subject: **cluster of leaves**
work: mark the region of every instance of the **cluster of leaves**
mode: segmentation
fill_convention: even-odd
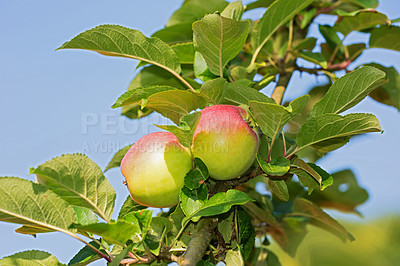
[[[249,111],[249,121],[259,132],[260,146],[256,161],[246,174],[234,181],[216,182],[209,177],[207,168],[200,159],[194,159],[194,167],[185,178],[185,184],[180,193],[180,205],[153,216],[152,211],[135,203],[128,197],[119,212],[117,220],[112,219],[116,194],[99,166],[84,155],[74,154],[58,157],[30,170],[37,177],[35,183],[15,177],[0,177],[0,221],[22,224],[17,233],[34,235],[58,230],[86,244],[68,265],[84,265],[103,257],[112,265],[142,263],[154,265],[175,261],[185,266],[193,253],[204,258],[198,265],[213,265],[222,260],[228,265],[242,265],[246,262],[259,265],[279,265],[278,259],[268,248],[269,240],[274,239],[292,257],[306,233],[306,225],[311,224],[329,231],[345,241],[354,239],[347,230],[321,209],[325,207],[347,212],[357,212],[356,207],[366,201],[368,193],[358,185],[355,176],[350,170],[330,174],[314,163],[323,155],[345,145],[351,137],[368,132],[381,132],[380,123],[374,115],[362,113],[339,114],[354,106],[369,95],[376,100],[400,109],[400,79],[397,70],[373,63],[359,67],[353,64],[366,48],[382,48],[400,51],[400,30],[385,15],[376,11],[377,0],[257,0],[244,7],[240,1],[229,3],[223,0],[186,0],[182,6],[174,12],[164,28],[147,37],[139,31],[115,25],[101,25],[82,33],[63,45],[58,49],[85,49],[109,56],[116,56],[140,60],[141,71],[135,76],[126,93],[120,96],[112,108],[122,108],[122,115],[132,119],[138,119],[156,112],[172,120],[176,125],[158,126],[175,134],[182,145],[190,148],[193,133],[200,116],[198,110],[208,105],[221,104],[240,105]],[[326,86],[316,87],[308,94],[282,105],[283,94],[294,71],[298,71],[327,76],[332,82]],[[57,259],[45,252],[27,251],[2,259],[0,263],[21,265],[28,260],[49,265],[59,265]],[[322,13],[339,17],[334,26],[319,25],[319,30],[324,39],[319,48],[315,38],[308,36],[309,25]],[[364,43],[344,45],[345,39],[353,30],[370,34],[369,47]],[[263,16],[257,21],[242,18],[244,12],[257,8],[267,8]],[[105,171],[118,166],[129,146],[116,153]],[[278,82],[270,98],[259,91],[274,81]],[[299,65],[300,59],[313,63],[315,68],[306,68]],[[256,188],[263,183],[270,193],[264,193]],[[348,73],[340,78],[335,76],[343,70]]]

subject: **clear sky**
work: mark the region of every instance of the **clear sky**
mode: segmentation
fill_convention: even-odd
[[[0,1],[0,176],[15,176],[34,180],[28,173],[29,167],[35,167],[48,160],[64,153],[85,153],[103,169],[113,155],[119,148],[136,141],[143,135],[158,130],[151,124],[167,122],[155,114],[136,122],[119,116],[120,111],[109,108],[126,89],[134,75],[137,62],[133,60],[107,57],[91,52],[74,50],[54,51],[59,46],[79,33],[100,24],[117,24],[137,29],[148,35],[161,28],[175,9],[179,7],[183,0],[151,0],[145,1],[133,0],[103,1],[85,0],[56,1],[45,0],[39,1]],[[355,172],[361,185],[367,188],[371,198],[360,210],[368,220],[393,212],[399,213],[400,192],[398,194],[400,165],[397,149],[399,149],[400,114],[395,108],[382,105],[369,98],[350,111],[373,113],[380,119],[384,134],[371,134],[354,139],[343,148],[322,159],[319,164],[330,172],[348,168]],[[35,239],[30,236],[17,234],[13,231],[19,226],[0,222],[0,258],[26,249],[38,249],[50,252],[65,264],[83,245],[70,237],[59,233],[41,234]],[[372,49],[365,52],[358,62],[376,61],[387,66],[394,66],[400,71],[400,54],[392,51]],[[291,83],[285,99],[290,100],[302,95],[316,81],[314,77],[296,75],[296,80]],[[113,169],[105,174],[117,192],[116,211],[128,194],[122,183],[123,178],[118,169]],[[400,17],[400,4],[395,0],[382,0],[378,10],[388,14],[391,19]],[[353,33],[349,41],[366,40],[366,35]],[[322,18],[323,23],[333,23],[332,19]],[[251,12],[250,16],[261,14],[262,10]],[[264,91],[271,93],[271,86]]]

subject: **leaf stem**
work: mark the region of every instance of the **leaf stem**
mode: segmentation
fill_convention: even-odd
[[[95,247],[89,243],[77,236],[77,235],[67,231],[64,231],[64,233],[65,233],[80,241],[86,245],[94,251],[99,255],[109,262],[113,261],[107,256],[107,255],[103,253]]]
[[[288,159],[292,159],[290,158],[293,157],[296,153],[300,151],[302,149],[296,148],[295,150],[285,157]]]
[[[283,146],[284,152],[283,156],[286,157],[287,150],[286,149],[286,142],[285,137],[283,129],[281,132],[283,141]]]
[[[198,93],[184,78],[174,71],[172,70],[169,71],[169,72],[179,79],[182,83],[188,87],[191,92],[192,90],[192,92],[197,94]]]
[[[113,254],[112,256],[111,252],[101,243],[102,242],[93,237],[90,237],[90,239],[91,239],[104,249],[108,255],[111,259],[112,260],[114,259]]]
[[[180,237],[186,227],[190,221],[189,219],[187,222],[185,222],[184,226],[183,224],[180,230],[172,243],[171,246],[172,247],[174,246]]]
[[[293,41],[293,20],[294,19],[290,20],[289,29],[288,44],[283,60],[283,62],[285,62],[289,53],[291,50],[292,45]]]
[[[345,36],[335,48],[332,54],[328,63],[328,68],[332,65],[337,54],[341,46],[343,46],[343,41],[344,41],[346,37]]]

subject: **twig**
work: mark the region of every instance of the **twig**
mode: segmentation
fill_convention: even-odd
[[[236,179],[224,181],[217,181],[216,183],[209,193],[210,197],[216,194],[221,192],[225,192],[247,182],[248,181],[262,174],[263,173],[261,169],[260,168],[256,168],[248,174],[240,177]]]
[[[281,73],[279,74],[279,78],[276,86],[271,96],[271,97],[277,104],[281,104],[286,88],[290,80],[293,73],[294,72],[290,72],[288,73]]]

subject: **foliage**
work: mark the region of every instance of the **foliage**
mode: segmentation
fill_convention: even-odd
[[[186,0],[180,8],[174,12],[164,28],[147,37],[137,30],[115,25],[101,25],[80,34],[58,49],[86,49],[108,56],[116,56],[139,60],[141,69],[125,92],[111,107],[122,108],[122,114],[131,119],[139,119],[155,111],[171,120],[177,125],[157,125],[162,129],[172,132],[183,146],[191,149],[194,131],[200,118],[199,109],[216,104],[240,105],[248,111],[247,121],[258,132],[260,147],[256,159],[248,172],[234,180],[218,181],[211,179],[206,166],[199,158],[193,158],[193,169],[186,175],[178,206],[153,215],[151,211],[127,198],[118,215],[114,209],[116,194],[99,166],[83,154],[71,154],[60,156],[31,169],[30,173],[36,175],[36,183],[14,177],[0,177],[0,220],[23,225],[15,232],[32,235],[56,231],[62,232],[80,241],[86,245],[70,260],[69,265],[84,265],[103,258],[111,265],[145,263],[151,266],[174,261],[186,266],[194,257],[199,259],[198,265],[214,265],[220,261],[233,265],[280,265],[279,258],[283,251],[293,257],[307,232],[306,225],[313,225],[334,234],[344,241],[354,240],[353,236],[338,222],[321,208],[332,208],[340,211],[357,213],[357,207],[368,199],[368,192],[357,184],[356,176],[349,170],[330,174],[314,163],[322,156],[343,146],[354,136],[370,132],[382,132],[379,121],[373,114],[351,113],[351,108],[369,95],[375,100],[399,109],[400,82],[397,70],[375,62],[362,66],[355,61],[367,48],[381,48],[399,51],[400,36],[399,27],[393,26],[388,16],[375,11],[378,1],[257,0],[244,7],[240,1],[229,3],[223,0]],[[286,104],[281,103],[292,76],[297,71],[326,77],[331,81],[328,86],[316,87],[306,94]],[[55,257],[43,251],[25,251],[0,260],[0,265],[61,265]],[[322,14],[339,16],[334,26],[318,25],[323,38],[320,47],[308,31],[315,18]],[[344,45],[345,38],[353,31],[370,33],[369,43]],[[255,20],[241,19],[244,12],[261,7],[267,8],[262,17]],[[117,152],[104,171],[118,166],[131,145]],[[277,82],[273,94],[269,96],[259,91],[272,82]],[[311,68],[301,67],[299,57],[315,65]],[[255,186],[262,183],[270,193],[262,194]],[[281,247],[279,252],[269,246],[271,239]],[[340,187],[344,185],[348,187],[344,192]]]

